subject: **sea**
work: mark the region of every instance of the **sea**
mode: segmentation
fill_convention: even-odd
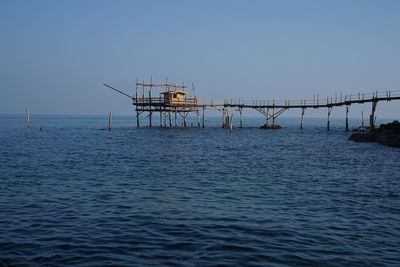
[[[113,116],[113,131],[107,131],[108,116],[31,115],[31,128],[27,129],[25,115],[0,115],[0,266],[400,266],[400,149],[372,143],[357,143],[347,140],[351,133],[345,131],[343,119],[332,119],[330,132],[326,128],[326,119],[307,118],[301,131],[298,118],[278,118],[282,129],[276,130],[258,129],[265,122],[260,118],[245,118],[242,129],[235,120],[232,130],[222,128],[220,117],[208,117],[205,128],[198,128],[194,118],[189,119],[188,128],[162,127],[146,127],[145,117],[141,123],[144,127],[137,128],[134,116]],[[352,128],[359,126],[359,120],[349,120]]]

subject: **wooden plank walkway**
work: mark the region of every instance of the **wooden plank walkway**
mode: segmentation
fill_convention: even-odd
[[[383,92],[375,92],[371,94],[360,94],[356,95],[342,96],[332,98],[328,98],[323,100],[316,98],[309,100],[303,100],[293,101],[287,100],[283,101],[267,100],[255,100],[249,101],[238,99],[232,99],[224,101],[224,106],[227,107],[250,108],[271,108],[269,109],[278,108],[283,108],[287,109],[294,108],[302,108],[300,109],[309,108],[323,108],[345,106],[349,106],[353,104],[360,104],[372,102],[400,100],[400,91],[385,91]]]

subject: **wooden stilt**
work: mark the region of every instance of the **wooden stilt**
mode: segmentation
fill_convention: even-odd
[[[151,107],[152,109],[152,88],[150,85],[149,90],[149,104],[150,102],[149,109],[149,127],[152,127],[152,112],[153,114]],[[151,76],[150,83],[151,85],[152,83],[152,78]]]
[[[301,122],[300,129],[303,130],[303,126],[304,116],[306,109],[307,108],[302,108],[301,117]]]
[[[272,117],[273,121],[273,125],[275,125],[275,113],[273,108],[273,113]]]
[[[136,108],[136,116],[137,126],[139,129],[140,125],[140,119],[139,118],[140,114],[138,110]]]
[[[375,102],[372,102],[372,112],[370,116],[370,131],[373,131],[375,126],[375,112],[377,104],[377,101],[373,101]]]
[[[202,118],[202,128],[205,128],[205,107],[203,107]]]
[[[364,120],[363,111],[361,112],[362,118],[361,123],[361,127],[364,128]]]
[[[187,113],[183,115],[183,127],[186,128],[187,126],[187,119],[186,121],[188,113]]]
[[[177,122],[177,112],[174,112],[174,120],[175,128],[177,128],[178,127]]]
[[[241,108],[239,109],[240,115],[240,128],[243,128],[243,117],[242,116],[243,112],[243,108]]]
[[[332,109],[332,106],[328,106],[328,112],[327,125],[327,129],[329,132],[330,128],[330,117]]]
[[[27,128],[31,128],[30,121],[30,115],[28,109],[26,109],[26,113],[27,123]]]
[[[172,127],[172,112],[170,112],[168,116],[169,118],[169,125],[171,129]]]
[[[159,119],[159,123],[160,127],[164,126],[162,124],[162,113],[160,110],[160,114],[159,117],[160,115]]]
[[[199,111],[198,109],[196,113],[197,119],[197,124],[200,129],[200,122],[199,115],[200,117]]]
[[[224,128],[225,120],[226,120],[225,115],[225,110],[223,107],[222,112],[222,128]]]
[[[112,129],[112,112],[109,113],[108,127],[108,131],[111,131]]]
[[[349,109],[349,105],[346,105],[346,132],[349,131],[348,117]]]

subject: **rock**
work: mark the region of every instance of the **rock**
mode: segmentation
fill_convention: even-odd
[[[375,136],[371,133],[353,133],[349,138],[349,140],[351,140],[355,142],[375,142]]]
[[[400,122],[394,121],[391,123],[379,125],[381,126],[372,132],[364,133],[354,133],[350,136],[349,140],[357,142],[376,142],[383,145],[396,147],[400,147]]]
[[[279,125],[265,124],[264,125],[259,128],[261,129],[279,129],[283,128]]]

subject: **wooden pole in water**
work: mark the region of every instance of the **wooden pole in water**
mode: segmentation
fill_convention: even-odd
[[[332,109],[332,105],[330,108],[328,105],[328,112],[327,127],[328,132],[330,129],[330,116]]]
[[[202,118],[202,128],[205,128],[205,107],[203,107]]]
[[[112,129],[112,112],[109,113],[108,127],[108,131],[111,131]]]
[[[242,116],[243,112],[243,108],[241,107],[239,111],[240,111],[240,128],[243,128],[243,117]]]
[[[26,113],[27,123],[27,128],[28,128],[32,127],[30,125],[30,115],[28,109],[26,109]]]
[[[301,117],[301,122],[300,129],[303,130],[303,124],[304,116],[306,108],[302,108]]]
[[[233,115],[234,115],[232,111],[230,118],[230,121],[229,126],[230,132],[232,132],[233,126]]]
[[[200,113],[199,115],[199,111],[198,108],[196,113],[197,119],[197,124],[200,129],[200,121],[199,117]]]
[[[168,116],[169,118],[169,125],[171,129],[172,127],[172,112],[170,112]]]
[[[222,112],[222,128],[224,128],[225,120],[226,120],[225,115],[225,110],[223,107]]]
[[[140,115],[139,112],[138,107],[136,104],[136,120],[138,129],[140,127],[139,116]],[[138,102],[138,79],[137,77],[136,83],[135,98],[135,103],[137,104]]]
[[[149,95],[149,105],[150,103],[149,110],[150,110],[149,113],[149,127],[152,127],[152,108],[151,110],[152,106],[152,75],[150,80]]]
[[[174,112],[174,120],[175,128],[179,127],[177,125],[177,112]]]
[[[346,132],[349,131],[348,116],[349,109],[349,105],[346,105]]]
[[[361,127],[364,128],[364,120],[363,111],[361,112],[362,114],[361,113],[362,117],[362,121],[361,124],[362,122]]]
[[[188,115],[188,113],[184,113],[183,118],[183,127],[186,128],[187,126],[187,120],[186,119]]]
[[[372,114],[370,116],[370,131],[373,131],[375,126],[375,113],[377,102],[378,101],[374,101],[373,103],[372,101]]]

